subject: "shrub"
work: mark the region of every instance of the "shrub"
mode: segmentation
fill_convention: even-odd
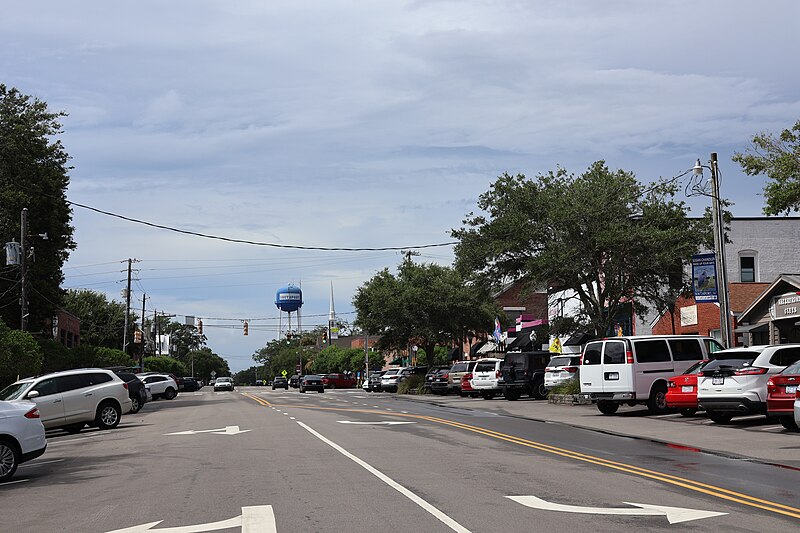
[[[0,389],[20,378],[41,374],[43,357],[42,350],[35,340],[29,333],[10,329],[0,320]]]
[[[580,383],[577,378],[573,378],[564,383],[550,389],[550,393],[552,394],[569,395],[580,394]]]
[[[398,386],[398,393],[401,394],[411,394],[409,393],[422,394],[424,391],[425,377],[420,375],[413,376],[410,376],[401,382]]]

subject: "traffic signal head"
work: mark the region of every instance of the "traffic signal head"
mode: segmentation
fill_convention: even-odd
[[[198,320],[198,327],[197,325],[198,332],[199,334],[203,334],[203,324],[202,320]]]
[[[327,331],[323,331],[322,337],[322,341],[323,343],[327,343],[328,338],[328,334]]]
[[[248,334],[249,325],[247,321],[244,321],[243,324],[243,335],[245,336],[249,335]]]

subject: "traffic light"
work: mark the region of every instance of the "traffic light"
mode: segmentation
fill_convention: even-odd
[[[137,329],[134,333],[134,343],[136,343],[138,344],[142,342],[142,333],[141,331]]]
[[[244,321],[243,324],[243,335],[246,336],[248,335],[248,328],[249,326],[247,321]]]
[[[328,335],[327,331],[323,331],[322,338],[322,340],[323,344],[327,343],[328,337]]]
[[[203,324],[202,320],[198,320],[198,324],[197,329],[198,329],[198,333],[202,335],[203,333]]]

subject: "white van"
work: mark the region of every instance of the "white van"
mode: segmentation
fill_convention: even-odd
[[[645,336],[633,336],[611,337],[588,342],[582,352],[580,373],[581,393],[596,401],[598,409],[605,414],[614,414],[622,403],[633,405],[646,403],[651,413],[663,413],[667,411],[666,397],[668,378],[682,373],[691,365],[700,360],[714,358],[709,355],[724,348],[712,337],[688,335],[649,335]]]

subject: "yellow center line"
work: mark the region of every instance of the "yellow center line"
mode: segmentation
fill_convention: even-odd
[[[795,518],[800,518],[800,509],[755,497],[701,482],[598,457],[522,438],[488,429],[450,420],[430,416],[381,411],[372,409],[357,409],[342,407],[324,407],[311,405],[273,404],[266,400],[247,394],[243,394],[264,406],[363,413],[412,418],[461,429],[496,439],[534,449],[544,452],[640,476],[734,502],[772,512]]]

